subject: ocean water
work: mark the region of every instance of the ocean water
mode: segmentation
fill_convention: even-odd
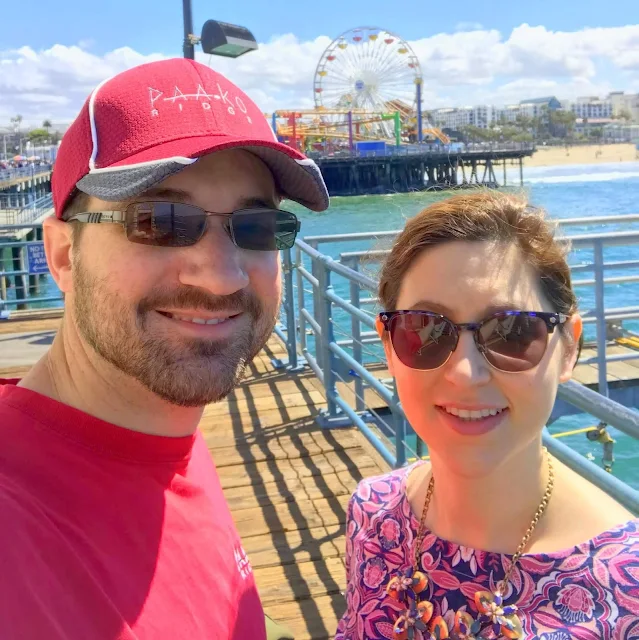
[[[525,169],[525,184],[523,190],[533,204],[544,207],[552,217],[559,219],[620,214],[639,213],[639,162],[593,165],[574,165]],[[439,192],[341,198],[332,198],[330,210],[319,214],[309,212],[294,204],[287,204],[287,208],[298,213],[302,221],[301,237],[310,236],[400,229],[406,220],[434,201],[449,197],[450,193]],[[611,428],[611,433],[616,440],[614,474],[639,490],[639,442]],[[605,297],[607,308],[635,305],[639,304],[639,282],[628,284],[606,286]],[[320,249],[335,258],[345,251],[363,251],[388,247],[387,241],[357,242],[350,241],[321,245]],[[601,445],[589,442],[583,434],[563,438],[564,442],[585,456],[593,457],[599,463],[601,456]],[[556,433],[592,425],[596,422],[590,416],[583,414],[559,419],[550,429]],[[605,261],[638,259],[639,248],[612,247],[605,252]],[[349,337],[351,318],[337,309],[334,316],[337,340]],[[594,304],[594,293],[591,287],[577,289],[581,309],[590,309]],[[571,263],[576,264],[592,261],[591,252],[584,250],[571,254]],[[332,282],[340,295],[348,296],[348,283],[335,277]],[[601,227],[572,227],[566,230],[568,234],[602,231]],[[609,225],[607,231],[639,230],[639,222],[631,225]],[[369,359],[379,358],[380,350],[367,345],[365,351]],[[508,174],[508,184],[518,184],[519,172],[517,168]],[[375,262],[367,261],[363,269],[373,276],[376,268]],[[623,323],[627,328],[639,332],[639,321]],[[50,280],[46,289],[53,295],[57,289]],[[587,338],[594,338],[594,326],[587,327]],[[305,294],[307,306],[311,305],[310,291]],[[628,275],[627,271],[612,272],[608,275]],[[591,277],[587,272],[576,278]],[[518,193],[522,191],[518,186],[511,188]],[[639,276],[639,270],[631,273]]]
[[[639,213],[639,162],[613,164],[531,168],[524,171],[525,184],[523,190],[517,186],[513,191],[524,192],[533,204],[544,207],[551,217],[558,219],[622,214]],[[333,198],[329,211],[320,214],[310,213],[293,206],[302,219],[302,236],[311,236],[400,229],[405,221],[433,202],[451,195],[439,192],[341,198]],[[639,442],[612,428],[610,432],[615,440],[613,474],[639,490]],[[605,300],[607,308],[639,305],[639,282],[630,284],[606,285]],[[363,242],[352,241],[320,245],[320,249],[335,258],[344,252],[386,248],[388,243],[383,241]],[[601,444],[588,442],[584,433],[563,438],[564,443],[600,464],[602,453]],[[595,425],[595,420],[586,413],[558,419],[549,429],[553,434]],[[605,250],[605,261],[639,259],[639,246],[633,248],[613,247]],[[350,317],[337,309],[334,313],[337,340],[347,338],[350,326]],[[577,288],[581,310],[594,307],[594,291],[592,287]],[[592,261],[592,250],[574,251],[569,258],[573,265]],[[567,227],[566,235],[602,232],[603,226],[590,226],[584,227]],[[606,231],[639,231],[639,223],[605,226]],[[333,284],[340,295],[348,296],[348,285],[338,277],[333,277]],[[608,276],[639,275],[639,270],[609,271]],[[367,345],[365,351],[371,359],[379,356],[379,350]],[[518,168],[507,176],[509,184],[519,180]],[[367,262],[363,269],[372,276],[375,271],[375,263]],[[639,332],[639,321],[623,323],[629,329]],[[586,337],[594,340],[594,325],[586,325]],[[591,278],[592,274],[587,272],[576,275],[575,279]],[[306,291],[306,304],[310,306],[310,292]]]

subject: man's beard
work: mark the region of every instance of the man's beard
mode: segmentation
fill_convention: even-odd
[[[97,278],[90,275],[77,258],[74,265],[74,287],[73,310],[77,327],[83,338],[102,358],[121,371],[142,383],[145,387],[171,404],[188,407],[197,407],[221,400],[231,392],[241,379],[246,367],[265,345],[275,326],[280,300],[267,309],[254,294],[244,291],[224,296],[213,296],[200,289],[188,288],[155,291],[136,305],[134,316],[117,293],[110,292],[108,278]],[[181,308],[201,309],[213,312],[226,311],[243,314],[237,321],[239,330],[229,338],[217,340],[197,339],[180,336],[177,331],[171,336],[169,323],[164,331],[148,332],[149,314],[155,313],[154,309],[168,309],[179,310]]]

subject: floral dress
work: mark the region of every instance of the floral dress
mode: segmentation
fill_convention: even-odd
[[[568,550],[546,554],[524,554],[513,571],[504,602],[518,605],[525,640],[620,640],[639,639],[639,520],[632,520]],[[411,510],[406,493],[406,479],[414,465],[360,482],[349,503],[346,528],[347,610],[339,623],[335,640],[377,640],[393,638],[393,625],[404,606],[385,592],[389,579],[400,570],[408,570],[412,564],[414,543],[419,525]],[[456,610],[468,611],[474,618],[478,614],[474,598],[476,591],[494,591],[510,565],[512,555],[480,551],[442,540],[427,530],[422,549],[422,566],[429,578],[427,598],[434,604],[434,615],[443,616],[449,629],[453,629]]]

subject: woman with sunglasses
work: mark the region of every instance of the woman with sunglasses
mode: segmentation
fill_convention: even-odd
[[[378,317],[378,329],[406,416],[419,437],[427,444],[430,458],[375,478],[363,480],[350,500],[346,527],[347,609],[339,625],[336,640],[516,638],[546,640],[639,638],[639,522],[612,498],[551,457],[542,445],[542,430],[551,413],[559,384],[568,380],[578,356],[582,326],[566,260],[566,245],[555,238],[552,224],[522,199],[494,192],[455,196],[430,206],[407,223],[380,272],[379,295],[383,310]]]

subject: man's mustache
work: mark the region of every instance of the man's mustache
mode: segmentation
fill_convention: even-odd
[[[213,295],[203,290],[189,287],[170,291],[158,291],[142,299],[138,304],[138,315],[143,316],[150,311],[158,309],[197,309],[215,312],[247,313],[254,318],[260,317],[262,310],[262,305],[257,297],[252,293],[246,290],[241,290],[228,295],[220,296]]]

